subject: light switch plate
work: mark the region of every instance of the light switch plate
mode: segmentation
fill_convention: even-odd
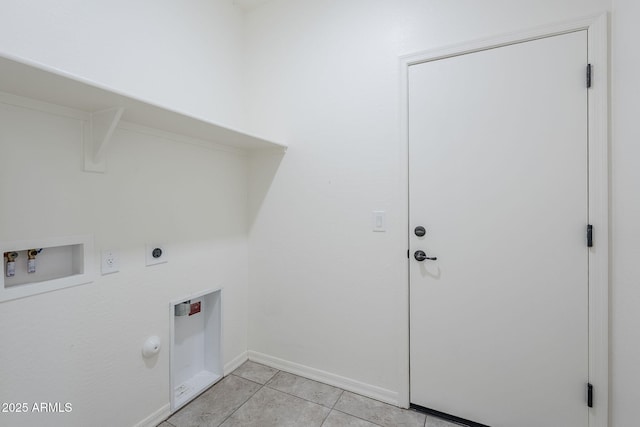
[[[372,228],[374,232],[385,232],[386,230],[386,224],[385,211],[373,211],[372,214],[373,226]]]
[[[102,275],[104,275],[119,272],[119,255],[118,251],[114,250],[103,250],[101,256],[101,271]]]
[[[160,244],[146,244],[146,266],[156,265],[157,264],[166,263],[168,260],[167,256],[166,245]]]

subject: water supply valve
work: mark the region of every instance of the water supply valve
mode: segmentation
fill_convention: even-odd
[[[27,272],[30,273],[35,273],[36,271],[36,257],[42,250],[43,249],[36,250],[38,249],[29,249],[27,252],[28,257],[27,266]]]
[[[6,269],[6,277],[11,277],[15,276],[15,258],[19,257],[18,256],[18,253],[14,251],[10,252],[3,253],[5,254],[3,255],[7,258]]]

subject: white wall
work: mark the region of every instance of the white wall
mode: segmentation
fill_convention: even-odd
[[[472,1],[441,2],[414,0],[387,1],[355,0],[350,1],[273,0],[247,14],[248,108],[250,124],[258,131],[284,137],[290,145],[250,233],[250,349],[258,354],[309,367],[360,382],[357,386],[389,401],[399,401],[408,390],[406,380],[407,338],[406,300],[407,232],[400,228],[401,196],[407,185],[401,179],[399,121],[399,55],[600,13],[610,8],[609,0],[521,1]],[[371,231],[371,210],[387,210],[388,230],[385,234]]]
[[[291,147],[271,182],[280,159],[253,160],[250,251],[250,348],[255,351],[371,385],[390,398],[402,392],[405,319],[397,315],[403,300],[406,236],[398,216],[399,193],[405,189],[399,171],[397,59],[399,55],[609,10],[611,0],[513,1],[458,2],[357,0],[347,1],[273,0],[248,13],[245,20],[227,1],[155,2],[18,1],[2,0],[0,19],[0,50],[51,65],[164,105],[235,126],[244,123],[243,100],[236,95],[245,89],[248,121],[254,130],[285,138]],[[168,353],[161,353],[156,365],[145,366],[138,352],[144,337],[157,332],[167,344],[166,301],[217,282],[226,284],[228,301],[225,362],[245,350],[246,245],[241,224],[245,216],[238,192],[245,182],[245,158],[119,130],[116,135],[106,175],[82,174],[78,122],[2,106],[0,130],[0,235],[3,240],[83,233],[96,234],[96,248],[120,248],[123,271],[88,285],[5,303],[0,311],[1,372],[0,401],[73,401],[75,413],[45,420],[54,425],[91,425],[93,420],[113,420],[112,425],[132,425],[168,402]],[[638,154],[637,100],[640,60],[634,46],[640,35],[636,24],[640,11],[634,0],[613,0],[613,27],[612,350],[612,427],[634,425],[640,373],[636,366],[640,351],[635,329],[640,324],[637,249],[640,173],[633,163]],[[147,239],[158,237],[171,243],[171,263],[151,269],[143,267],[142,246]],[[377,234],[370,232],[370,210],[387,209],[389,232]],[[152,173],[169,172],[163,191],[149,191]],[[247,75],[243,84],[242,51],[245,34]],[[11,425],[32,425],[33,418],[15,417]],[[193,195],[207,192],[220,196],[219,203]],[[148,207],[167,209],[149,221]],[[206,269],[204,276],[195,272],[196,264]]]
[[[121,0],[99,1],[71,0],[1,0],[0,5],[0,52],[17,55],[55,67],[114,88],[142,99],[234,127],[243,125],[244,115],[240,98],[242,73],[240,66],[242,58],[242,11],[229,0],[143,0],[133,1]]]
[[[640,3],[635,0],[614,0],[612,27],[613,50],[612,71],[612,99],[613,121],[612,164],[612,218],[613,240],[612,250],[611,353],[611,403],[612,427],[621,427],[638,425],[637,405],[640,400],[640,391],[638,387],[640,380],[640,340],[638,332],[640,320],[640,247],[637,242],[640,237],[640,170],[637,163],[640,158],[640,131],[638,127],[638,119],[640,112],[640,53],[636,47],[640,37]]]
[[[224,360],[226,364],[247,350],[247,239],[246,232],[247,160],[244,156],[121,129],[116,130],[108,155],[108,171],[105,175],[81,172],[82,158],[79,121],[0,104],[0,236],[8,241],[83,234],[93,234],[96,248],[120,250],[120,273],[97,277],[94,283],[0,303],[0,370],[2,377],[0,402],[70,402],[74,406],[71,414],[1,415],[0,424],[16,426],[51,425],[133,425],[169,403],[169,302],[202,290],[224,286]],[[145,268],[145,243],[165,242],[169,257],[169,263]],[[148,336],[158,334],[164,346],[157,358],[145,363],[140,348]]]
[[[169,409],[169,301],[209,288],[224,286],[224,363],[245,354],[247,347],[247,158],[239,153],[211,149],[118,128],[108,152],[107,174],[82,173],[81,121],[0,104],[0,240],[7,241],[84,234],[95,236],[95,250],[112,249],[120,250],[120,273],[98,277],[94,283],[0,304],[0,402],[71,402],[74,408],[71,414],[0,415],[0,425],[25,426],[134,425],[162,408]],[[242,12],[228,1],[127,1],[91,2],[68,0],[28,2],[6,0],[0,1],[0,51],[48,64],[148,100],[234,126],[243,122],[240,80],[242,51]],[[144,247],[147,242],[166,242],[170,256],[168,264],[145,268]],[[164,347],[156,359],[146,363],[140,353],[143,340],[154,334],[160,335]]]

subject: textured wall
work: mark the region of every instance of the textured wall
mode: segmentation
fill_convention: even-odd
[[[251,350],[371,385],[370,390],[393,400],[407,393],[407,329],[406,308],[407,230],[401,229],[402,193],[407,189],[401,173],[401,141],[399,133],[399,56],[604,12],[611,6],[608,0],[522,1],[426,1],[416,0],[386,1],[355,0],[351,1],[273,0],[247,13],[248,107],[250,124],[258,131],[285,137],[290,147],[250,232],[250,326],[249,341]],[[372,233],[372,210],[386,210],[388,232]]]
[[[29,426],[134,425],[169,403],[169,302],[209,288],[224,287],[224,363],[244,354],[247,348],[247,159],[236,153],[224,152],[118,128],[108,151],[108,170],[106,174],[83,173],[80,121],[0,103],[0,236],[5,241],[85,234],[95,237],[95,256],[102,249],[114,249],[120,252],[120,273],[97,277],[94,283],[0,303],[0,402],[71,402],[74,411],[67,414],[0,414],[0,425]],[[169,263],[145,267],[145,243],[166,243]],[[141,354],[141,344],[150,335],[159,335],[163,346],[158,357],[145,362]],[[92,266],[100,271],[97,256]]]

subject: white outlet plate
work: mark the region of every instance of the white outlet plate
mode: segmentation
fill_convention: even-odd
[[[103,250],[101,257],[101,271],[102,275],[104,275],[119,272],[119,255],[118,251],[112,250]]]
[[[146,244],[146,266],[156,265],[157,264],[166,263],[168,260],[167,256],[166,245],[160,244]]]

